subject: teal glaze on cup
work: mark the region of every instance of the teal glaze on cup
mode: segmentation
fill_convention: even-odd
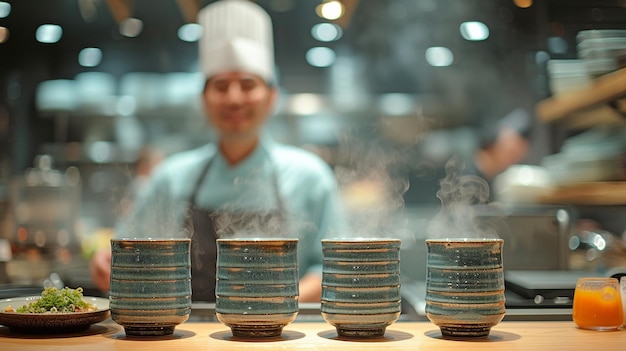
[[[386,328],[399,318],[401,311],[400,278],[399,267],[400,258],[399,256],[401,240],[397,239],[377,239],[356,238],[352,239],[328,239],[322,240],[323,261],[323,272],[321,313],[323,318],[337,329],[338,335],[346,337],[379,337],[384,335]]]
[[[281,335],[282,329],[296,318],[298,312],[299,282],[297,251],[298,239],[268,238],[260,239],[217,239],[216,318],[231,329],[234,336],[251,337],[269,337]]]
[[[499,323],[505,315],[505,291],[502,258],[502,247],[505,240],[499,239],[426,239],[427,251],[426,312],[428,319],[439,327],[444,337],[485,337],[489,335],[491,328]]]
[[[112,256],[111,269],[110,304],[111,318],[117,323],[123,326],[126,334],[134,336],[158,336],[172,334],[176,326],[186,321],[191,311],[191,282],[190,239],[166,239],[162,240],[144,239],[111,239]]]

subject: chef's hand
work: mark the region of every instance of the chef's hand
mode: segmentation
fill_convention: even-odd
[[[104,292],[108,292],[110,284],[111,262],[111,253],[110,249],[104,249],[95,252],[91,260],[90,265],[90,271],[93,281],[97,288]]]
[[[321,274],[315,273],[308,273],[300,279],[299,286],[299,302],[321,302],[322,286],[322,278]]]

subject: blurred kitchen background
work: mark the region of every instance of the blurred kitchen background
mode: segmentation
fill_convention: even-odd
[[[523,160],[500,175],[490,190],[498,206],[473,210],[472,218],[486,219],[506,241],[505,263],[517,270],[583,270],[603,273],[626,266],[622,240],[626,227],[626,180],[624,176],[624,117],[626,113],[626,0],[258,0],[274,20],[276,58],[282,99],[268,128],[274,139],[309,149],[323,157],[337,172],[346,203],[364,235],[402,237],[404,276],[423,281],[427,229],[442,206],[436,195],[448,160],[470,158],[493,127],[514,110],[527,116],[528,149]],[[196,12],[212,0],[17,0],[0,2],[0,284],[36,285],[57,271],[67,284],[89,287],[87,262],[94,250],[107,245],[116,222],[132,204],[132,196],[153,165],[171,153],[198,146],[212,139],[199,102],[203,79],[198,70],[197,41],[201,31],[195,22]]]

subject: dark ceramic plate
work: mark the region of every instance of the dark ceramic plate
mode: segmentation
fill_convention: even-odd
[[[27,313],[5,312],[5,309],[9,306],[16,308],[20,307],[40,298],[40,296],[30,296],[26,297],[19,297],[4,299],[0,300],[0,325],[4,325],[14,331],[29,333],[57,333],[72,332],[87,329],[93,324],[103,321],[109,317],[109,300],[104,298],[90,297],[84,297],[85,301],[96,306],[96,311],[67,313]]]

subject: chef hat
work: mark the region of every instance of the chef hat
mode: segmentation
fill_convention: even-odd
[[[522,108],[515,108],[500,119],[495,121],[488,118],[482,122],[482,127],[478,134],[479,140],[479,146],[483,148],[493,144],[497,139],[501,131],[505,129],[511,130],[515,132],[524,139],[528,139],[532,128],[532,117],[526,109]]]
[[[259,6],[247,0],[221,0],[208,5],[198,13],[198,23],[203,26],[204,32],[199,44],[199,52],[202,71],[207,79],[218,73],[232,71],[242,71],[256,74],[268,82],[274,82],[274,61],[272,24],[270,16]]]

